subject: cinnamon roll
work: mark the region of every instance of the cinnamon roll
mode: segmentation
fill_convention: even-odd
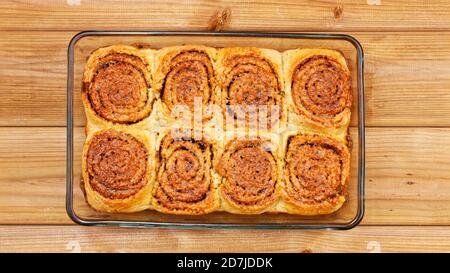
[[[333,50],[317,49],[298,49],[284,52],[283,56],[287,96],[290,101],[290,110],[298,114],[302,118],[306,119],[307,122],[320,128],[328,127],[335,128],[349,125],[352,100],[352,90],[350,73],[343,56],[338,52]]]
[[[216,50],[210,47],[190,45],[192,46],[177,46],[164,48],[158,51],[156,57],[155,84],[155,92],[160,98],[162,103],[160,106],[165,118],[170,120],[179,118],[178,111],[175,107],[184,107],[193,120],[194,109],[198,114],[204,115],[205,106],[211,104],[214,96],[216,85],[216,81],[214,64],[216,57]],[[208,118],[206,115],[199,118],[202,121]],[[196,105],[200,109],[195,109]]]
[[[215,165],[216,172],[221,176],[221,182],[219,190],[222,200],[222,208],[226,211],[241,214],[258,214],[271,209],[271,208],[277,200],[279,195],[278,184],[279,171],[278,166],[276,152],[270,142],[260,138],[253,140],[241,140],[238,138],[228,142],[222,151],[217,152],[217,159]]]
[[[197,215],[206,214],[215,210],[219,205],[219,200],[217,194],[216,187],[211,172],[211,165],[212,151],[211,144],[205,140],[194,140],[189,136],[183,137],[177,136],[175,137],[169,133],[162,139],[159,150],[159,155],[161,162],[158,173],[157,181],[153,193],[153,207],[158,211],[165,213],[185,215]]]
[[[150,204],[151,190],[152,182],[154,178],[153,171],[155,164],[155,160],[152,154],[148,136],[141,132],[127,133],[111,129],[97,131],[88,137],[84,146],[82,166],[83,184],[87,199],[90,206],[99,211],[110,212],[131,212],[143,210],[149,208]]]
[[[252,48],[224,48],[219,51],[218,56],[218,67],[219,81],[221,90],[220,103],[225,110],[225,117],[227,119],[227,125],[234,124],[234,127],[266,130],[270,129],[284,117],[283,102],[284,93],[281,69],[281,54],[277,51],[268,49]],[[257,122],[257,126],[253,126],[252,122]]]
[[[285,158],[284,176],[282,186],[282,198],[286,205],[287,213],[309,215],[329,214],[339,209],[345,201],[346,189],[349,178],[350,164],[350,154],[346,145],[338,140],[327,136],[317,135],[303,135],[299,135],[291,136],[288,140]]]
[[[118,124],[129,125],[137,123],[148,117],[151,113],[153,100],[153,95],[150,91],[152,85],[151,68],[153,61],[153,51],[149,49],[139,49],[132,46],[120,45],[116,45],[98,49],[91,54],[86,65],[83,80],[82,100],[85,106],[87,117],[97,123],[103,126],[111,124]]]

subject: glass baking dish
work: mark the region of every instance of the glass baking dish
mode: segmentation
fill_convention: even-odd
[[[234,228],[257,229],[351,229],[362,220],[364,212],[365,133],[364,126],[364,103],[363,50],[359,42],[353,36],[338,34],[269,33],[239,32],[203,32],[115,31],[89,31],[79,33],[73,37],[68,48],[67,113],[67,181],[66,204],[67,213],[74,222],[83,225],[142,227],[197,228]],[[86,202],[81,187],[81,155],[85,137],[84,127],[86,119],[81,99],[81,79],[86,59],[94,49],[114,44],[148,45],[153,48],[159,48],[167,46],[189,44],[200,44],[216,47],[249,46],[275,49],[279,51],[296,48],[326,48],[338,50],[344,54],[352,75],[353,97],[353,105],[350,129],[353,143],[351,169],[347,200],[341,209],[331,215],[317,216],[304,216],[283,214],[240,215],[218,212],[202,216],[181,216],[162,214],[155,211],[146,211],[135,213],[105,213],[97,212],[90,208]]]

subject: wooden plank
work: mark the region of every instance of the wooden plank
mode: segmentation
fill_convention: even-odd
[[[400,226],[385,227],[361,226],[348,231],[311,231],[241,230],[237,232],[233,230],[217,230],[213,232],[209,230],[137,229],[110,228],[106,227],[56,226],[0,226],[0,252],[7,252],[298,252],[450,252],[450,241],[443,239],[450,237],[450,229],[446,227],[426,227]]]
[[[371,126],[450,126],[450,76],[450,37],[441,33],[353,33],[362,43],[365,50],[366,64],[365,78],[366,82],[366,125]],[[69,40],[76,33],[66,32],[8,32],[0,32],[0,91],[0,126],[64,126],[66,122],[66,51]],[[75,112],[78,117],[82,114],[82,107],[76,107]]]
[[[209,30],[214,29],[256,31],[334,31],[351,30],[366,31],[370,30],[377,31],[400,30],[404,31],[417,30],[450,30],[450,2],[442,0],[425,1],[417,0],[402,0],[398,1],[380,0],[312,1],[296,1],[292,0],[276,1],[209,1],[205,0],[187,1],[137,1],[133,4],[126,1],[98,0],[67,0],[53,1],[31,0],[25,1],[3,0],[0,5],[0,28],[7,30],[53,30],[118,29],[165,30],[183,29],[188,30]]]
[[[65,196],[65,128],[0,128],[0,135],[0,183],[0,217],[3,223],[15,222],[20,223],[48,223],[69,222],[64,212]]]
[[[0,83],[0,125],[7,126],[32,126],[65,125],[66,111],[66,86],[67,48],[71,33],[39,32],[0,32]]]
[[[381,225],[385,224],[394,225],[450,225],[450,171],[448,167],[450,162],[450,129],[442,128],[368,128],[366,134],[366,214],[362,224]],[[71,223],[65,212],[65,128],[34,128],[16,127],[14,128],[0,128],[0,197],[0,224],[61,224]],[[77,145],[82,144],[82,128],[76,130]],[[352,135],[356,138],[356,131],[352,129]]]
[[[450,54],[446,54],[450,49],[450,39],[442,38],[442,33],[436,32],[432,33],[388,33],[354,34],[360,40],[364,46],[365,57],[366,125],[371,126],[450,126],[450,76]]]

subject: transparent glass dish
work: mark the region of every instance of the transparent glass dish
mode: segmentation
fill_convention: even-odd
[[[67,213],[73,221],[82,225],[187,228],[235,228],[258,229],[351,229],[362,220],[364,212],[365,133],[364,126],[364,105],[363,50],[358,41],[349,35],[336,34],[268,33],[236,32],[169,32],[141,31],[137,32],[121,31],[89,31],[79,33],[73,37],[68,48],[67,113],[67,182],[66,205]],[[217,212],[201,216],[181,216],[164,214],[151,210],[135,213],[101,213],[90,208],[86,202],[81,187],[81,157],[85,136],[84,128],[86,119],[81,99],[81,88],[83,69],[88,56],[94,49],[115,44],[144,44],[154,48],[187,44],[200,44],[216,47],[249,46],[274,49],[280,51],[297,48],[325,48],[338,50],[344,54],[352,75],[353,97],[353,105],[350,131],[353,141],[350,179],[349,183],[347,200],[341,209],[331,215],[315,216],[304,216],[284,214],[238,215],[222,212]]]

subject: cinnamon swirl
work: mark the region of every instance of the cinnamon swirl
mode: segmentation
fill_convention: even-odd
[[[281,54],[274,50],[255,48],[224,48],[219,51],[218,56],[218,67],[219,81],[221,90],[220,103],[225,110],[226,108],[225,117],[232,120],[236,127],[248,127],[265,130],[270,129],[282,119],[284,115],[283,104],[283,96],[284,94],[281,70]],[[257,124],[256,128],[251,123],[251,119],[256,120]]]
[[[153,192],[153,207],[158,211],[165,213],[191,215],[197,215],[206,214],[215,210],[219,206],[219,201],[211,172],[211,165],[212,151],[211,144],[205,140],[197,141],[189,137],[173,137],[170,133],[165,136],[161,142],[159,150],[159,155],[161,162],[158,173],[157,183]]]
[[[329,214],[339,209],[345,201],[346,188],[349,179],[350,163],[350,154],[347,146],[338,140],[327,136],[317,135],[303,135],[299,135],[291,136],[288,140],[285,161],[282,196],[288,213],[307,215]]]
[[[210,47],[193,45],[191,46],[177,46],[164,48],[158,51],[156,57],[155,86],[155,92],[162,102],[160,106],[165,118],[178,118],[177,114],[173,112],[175,107],[184,106],[190,111],[191,116],[194,111],[194,107],[196,103],[201,107],[200,114],[204,114],[204,106],[211,104],[214,96],[216,86],[216,81],[214,64],[216,57],[216,50]],[[204,120],[208,117],[203,117],[199,120]]]
[[[141,132],[127,133],[111,129],[99,131],[89,136],[84,147],[82,167],[83,173],[83,182],[88,203],[95,209],[99,211],[112,212],[130,212],[144,210],[150,206],[150,193],[154,175],[152,170],[155,165],[155,161],[151,153],[148,136]]]
[[[287,94],[290,101],[290,110],[305,118],[307,122],[320,128],[328,127],[335,128],[347,126],[350,120],[350,115],[352,100],[352,91],[350,73],[347,67],[344,57],[338,52],[333,50],[317,49],[298,49],[284,52],[285,76]]]
[[[152,79],[151,74],[151,66],[153,62],[153,51],[149,49],[138,49],[132,46],[118,45],[98,49],[91,54],[86,65],[83,80],[83,88],[82,97],[88,119],[90,119],[104,127],[113,124],[119,124],[128,125],[135,124],[143,120],[149,116],[152,110],[153,96],[152,92],[150,92]]]
[[[269,210],[272,205],[277,201],[278,195],[278,182],[279,172],[276,154],[273,147],[270,142],[262,139],[250,140],[241,140],[237,138],[226,144],[223,150],[217,153],[217,160],[215,164],[215,168],[217,172],[221,177],[220,192],[222,199],[222,208],[226,211],[241,214],[257,214]]]

